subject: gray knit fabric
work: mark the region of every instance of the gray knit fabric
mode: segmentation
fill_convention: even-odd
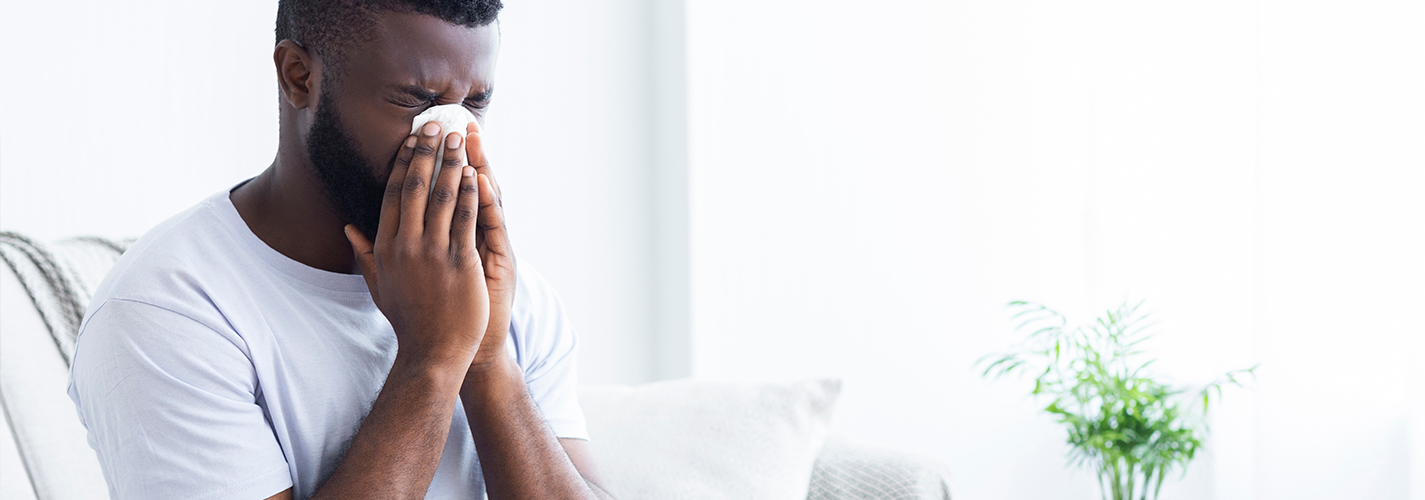
[[[895,452],[877,450],[831,438],[816,459],[809,487],[808,500],[950,500],[949,489],[945,475],[937,464]]]
[[[84,237],[65,240],[49,245],[38,243],[13,232],[0,232],[0,258],[14,273],[25,290],[48,329],[66,363],[70,360],[78,330],[88,303],[99,283],[132,240],[122,241],[93,237]]]

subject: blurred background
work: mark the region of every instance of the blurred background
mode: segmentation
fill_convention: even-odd
[[[1108,1],[510,0],[501,18],[503,45],[495,99],[487,126],[518,252],[554,283],[580,333],[583,383],[631,383],[685,377],[766,381],[834,375],[846,381],[832,429],[843,435],[933,457],[947,464],[957,499],[1099,498],[1093,474],[1066,466],[1064,433],[1028,395],[1028,379],[982,380],[973,363],[1018,341],[1005,304],[1016,299],[1042,301],[1082,321],[1125,301],[1146,299],[1159,324],[1149,350],[1165,378],[1189,385],[1260,362],[1256,380],[1214,404],[1208,446],[1184,475],[1168,479],[1164,499],[1425,499],[1425,366],[1420,359],[1425,280],[1425,3],[1417,1]],[[275,153],[278,97],[271,57],[276,2],[96,1],[53,3],[7,1],[0,27],[0,227],[46,240],[78,235],[135,237],[167,217],[266,168]]]

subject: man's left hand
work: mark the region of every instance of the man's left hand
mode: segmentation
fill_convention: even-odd
[[[468,161],[476,170],[476,188],[478,192],[478,210],[476,214],[456,213],[456,217],[476,217],[476,243],[483,265],[490,303],[490,317],[487,329],[470,367],[469,375],[482,375],[490,372],[509,359],[506,353],[513,301],[516,289],[516,263],[506,228],[499,189],[484,151],[480,128],[474,123],[467,125],[467,135],[465,144]]]

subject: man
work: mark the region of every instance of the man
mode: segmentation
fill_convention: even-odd
[[[462,103],[481,121],[492,94],[498,43],[498,0],[280,0],[274,58],[280,90],[280,142],[274,163],[260,175],[222,192],[152,229],[127,252],[96,292],[75,349],[69,388],[114,498],[480,498],[609,498],[598,485],[575,392],[575,338],[549,285],[511,253],[494,176],[484,156],[479,129],[443,131],[433,123],[408,136],[414,117],[432,105]],[[443,164],[434,164],[436,148],[445,148]]]

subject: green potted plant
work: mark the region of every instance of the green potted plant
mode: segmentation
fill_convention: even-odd
[[[1232,371],[1196,390],[1171,386],[1151,377],[1145,370],[1154,360],[1139,361],[1143,354],[1137,347],[1149,337],[1147,315],[1140,312],[1141,302],[1110,310],[1090,324],[1070,328],[1066,317],[1040,304],[1020,301],[1010,302],[1017,331],[1028,332],[1025,342],[1008,352],[982,357],[983,377],[996,377],[1021,372],[1035,374],[1032,396],[1051,400],[1044,409],[1067,429],[1071,464],[1095,471],[1105,498],[1116,500],[1157,498],[1166,475],[1176,470],[1184,470],[1201,447],[1207,432],[1205,416],[1213,394],[1220,398],[1223,385],[1239,385],[1245,376],[1252,375],[1256,367]]]

